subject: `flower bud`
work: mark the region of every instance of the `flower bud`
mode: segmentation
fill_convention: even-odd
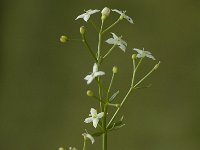
[[[138,55],[134,54],[132,55],[132,59],[136,59],[137,57],[136,56]]]
[[[64,35],[60,37],[60,42],[63,43],[67,43],[65,42],[69,41],[68,37]]]
[[[121,104],[115,104],[117,108],[120,108],[121,106]]]
[[[62,147],[61,147],[57,150],[66,150]]]
[[[116,66],[114,66],[112,70],[113,73],[117,73],[118,71],[118,67]]]
[[[160,60],[159,63],[154,66],[154,70],[158,69],[158,68],[160,64]]]
[[[81,26],[80,29],[80,34],[83,34],[81,35],[85,34],[86,30],[87,29],[83,26]]]
[[[122,20],[124,19],[124,16],[122,14],[119,19]]]
[[[103,16],[108,17],[110,14],[110,9],[107,7],[106,7],[101,11],[102,15]]]
[[[94,96],[94,95],[93,91],[89,90],[87,90],[87,96],[91,97]]]

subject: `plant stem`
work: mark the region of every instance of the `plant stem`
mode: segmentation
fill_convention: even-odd
[[[118,108],[111,119],[107,126],[107,127],[111,125],[115,118],[125,102],[127,98],[134,89],[136,87],[141,83],[152,73],[156,70],[154,66],[141,80],[137,82],[134,86],[132,84],[129,90],[124,98],[121,103],[121,107]],[[141,62],[142,61],[140,61],[137,66],[134,70],[136,71],[136,70],[139,66]],[[135,75],[135,73],[133,73],[132,81],[134,81]],[[160,64],[160,62],[157,64],[155,65],[158,65]]]
[[[116,44],[114,44],[111,48],[103,57],[104,60],[112,51],[116,46]]]
[[[95,61],[96,63],[97,61],[97,59],[91,48],[88,43],[85,37],[85,35],[82,35],[82,40],[85,45],[94,59]]]
[[[87,142],[86,138],[84,138],[83,149],[84,150],[86,150],[86,140]]]
[[[109,30],[113,27],[118,23],[120,22],[120,18],[117,19],[119,20],[117,20],[111,25],[102,32],[102,34],[103,34]]]

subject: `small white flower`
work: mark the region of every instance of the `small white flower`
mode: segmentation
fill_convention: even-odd
[[[92,144],[95,142],[94,138],[92,137],[93,136],[87,133],[84,133],[81,135],[85,136],[83,137],[90,140]]]
[[[104,112],[102,112],[98,114],[97,115],[97,111],[93,108],[91,108],[89,116],[92,116],[88,118],[86,118],[84,122],[86,123],[90,123],[93,122],[93,126],[96,128],[98,124],[99,120],[100,119],[104,116]]]
[[[69,147],[69,150],[78,150],[74,147]]]
[[[95,9],[95,10],[90,9],[86,11],[84,11],[86,12],[78,16],[75,20],[82,18],[87,22],[89,20],[90,16],[91,15],[100,11],[100,10]]]
[[[90,84],[96,77],[100,76],[105,75],[105,72],[101,71],[98,71],[98,67],[96,63],[95,63],[93,67],[93,72],[89,75],[88,75],[83,79],[87,80],[87,84]]]
[[[140,58],[147,57],[152,59],[155,60],[154,56],[152,56],[151,52],[147,51],[144,51],[144,47],[143,50],[141,50],[136,48],[132,49],[138,53],[136,56],[138,58]]]
[[[118,37],[116,34],[112,33],[111,33],[113,37],[114,38],[109,38],[109,39],[105,41],[109,44],[111,44],[118,45],[120,49],[123,49],[121,50],[125,52],[127,44],[124,40],[120,39],[123,37]]]
[[[133,24],[133,22],[132,18],[131,18],[125,14],[127,12],[125,11],[121,11],[116,9],[112,9],[112,11],[116,12],[122,16],[122,18],[124,18],[128,21]]]
[[[104,14],[107,18],[110,14],[110,9],[107,7],[105,7],[101,12],[103,16]]]

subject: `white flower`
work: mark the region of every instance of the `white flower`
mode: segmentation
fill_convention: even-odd
[[[87,133],[84,133],[81,135],[85,136],[83,137],[90,140],[92,144],[95,142],[94,138],[92,137],[93,136]]]
[[[69,150],[78,150],[74,147],[69,147]]]
[[[122,18],[124,18],[128,21],[133,24],[133,22],[132,18],[131,18],[125,14],[127,12],[125,11],[121,11],[116,9],[112,9],[112,11],[116,12],[121,15]]]
[[[101,71],[98,71],[98,67],[96,63],[95,63],[93,67],[93,72],[89,75],[88,75],[83,79],[87,80],[87,84],[90,84],[96,77],[100,76],[105,75],[105,72]]]
[[[93,122],[93,126],[96,128],[98,124],[99,120],[100,119],[104,116],[104,112],[102,112],[98,114],[97,115],[97,111],[93,108],[91,108],[89,116],[92,116],[88,118],[86,118],[84,122],[86,123],[90,123]]]
[[[95,10],[90,9],[86,11],[84,11],[86,12],[78,16],[75,20],[82,18],[87,22],[89,20],[90,16],[91,15],[100,11],[100,10],[95,9]]]
[[[118,45],[120,49],[123,49],[121,50],[125,52],[127,44],[124,40],[120,39],[123,37],[118,37],[116,34],[112,33],[111,33],[113,37],[114,38],[109,38],[109,39],[105,41],[109,44],[111,44]]]
[[[140,58],[147,57],[152,59],[155,60],[154,56],[152,56],[151,52],[147,51],[144,51],[144,47],[143,50],[141,50],[136,48],[132,49],[138,53],[136,56],[138,58]]]

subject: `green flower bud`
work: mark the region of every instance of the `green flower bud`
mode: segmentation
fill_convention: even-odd
[[[138,55],[134,54],[132,55],[132,59],[136,59],[137,57],[136,56]]]
[[[94,95],[93,91],[89,90],[87,90],[87,96],[91,97],[94,96]]]
[[[81,26],[80,29],[80,34],[83,34],[81,35],[85,34],[86,30],[87,29],[83,26]]]
[[[114,66],[112,70],[113,73],[117,73],[118,71],[118,67],[116,66]]]
[[[64,35],[60,37],[60,42],[63,43],[67,43],[65,42],[69,41],[68,37]]]
[[[154,66],[154,70],[158,69],[158,68],[160,64],[160,60],[159,63]]]
[[[103,16],[108,17],[110,14],[110,9],[107,7],[106,7],[101,11],[102,15]]]
[[[124,18],[124,16],[122,14],[120,17],[120,20],[123,20]]]
[[[62,147],[61,147],[57,150],[66,150]]]
[[[102,15],[101,18],[102,22],[103,21],[107,18],[105,15]]]

